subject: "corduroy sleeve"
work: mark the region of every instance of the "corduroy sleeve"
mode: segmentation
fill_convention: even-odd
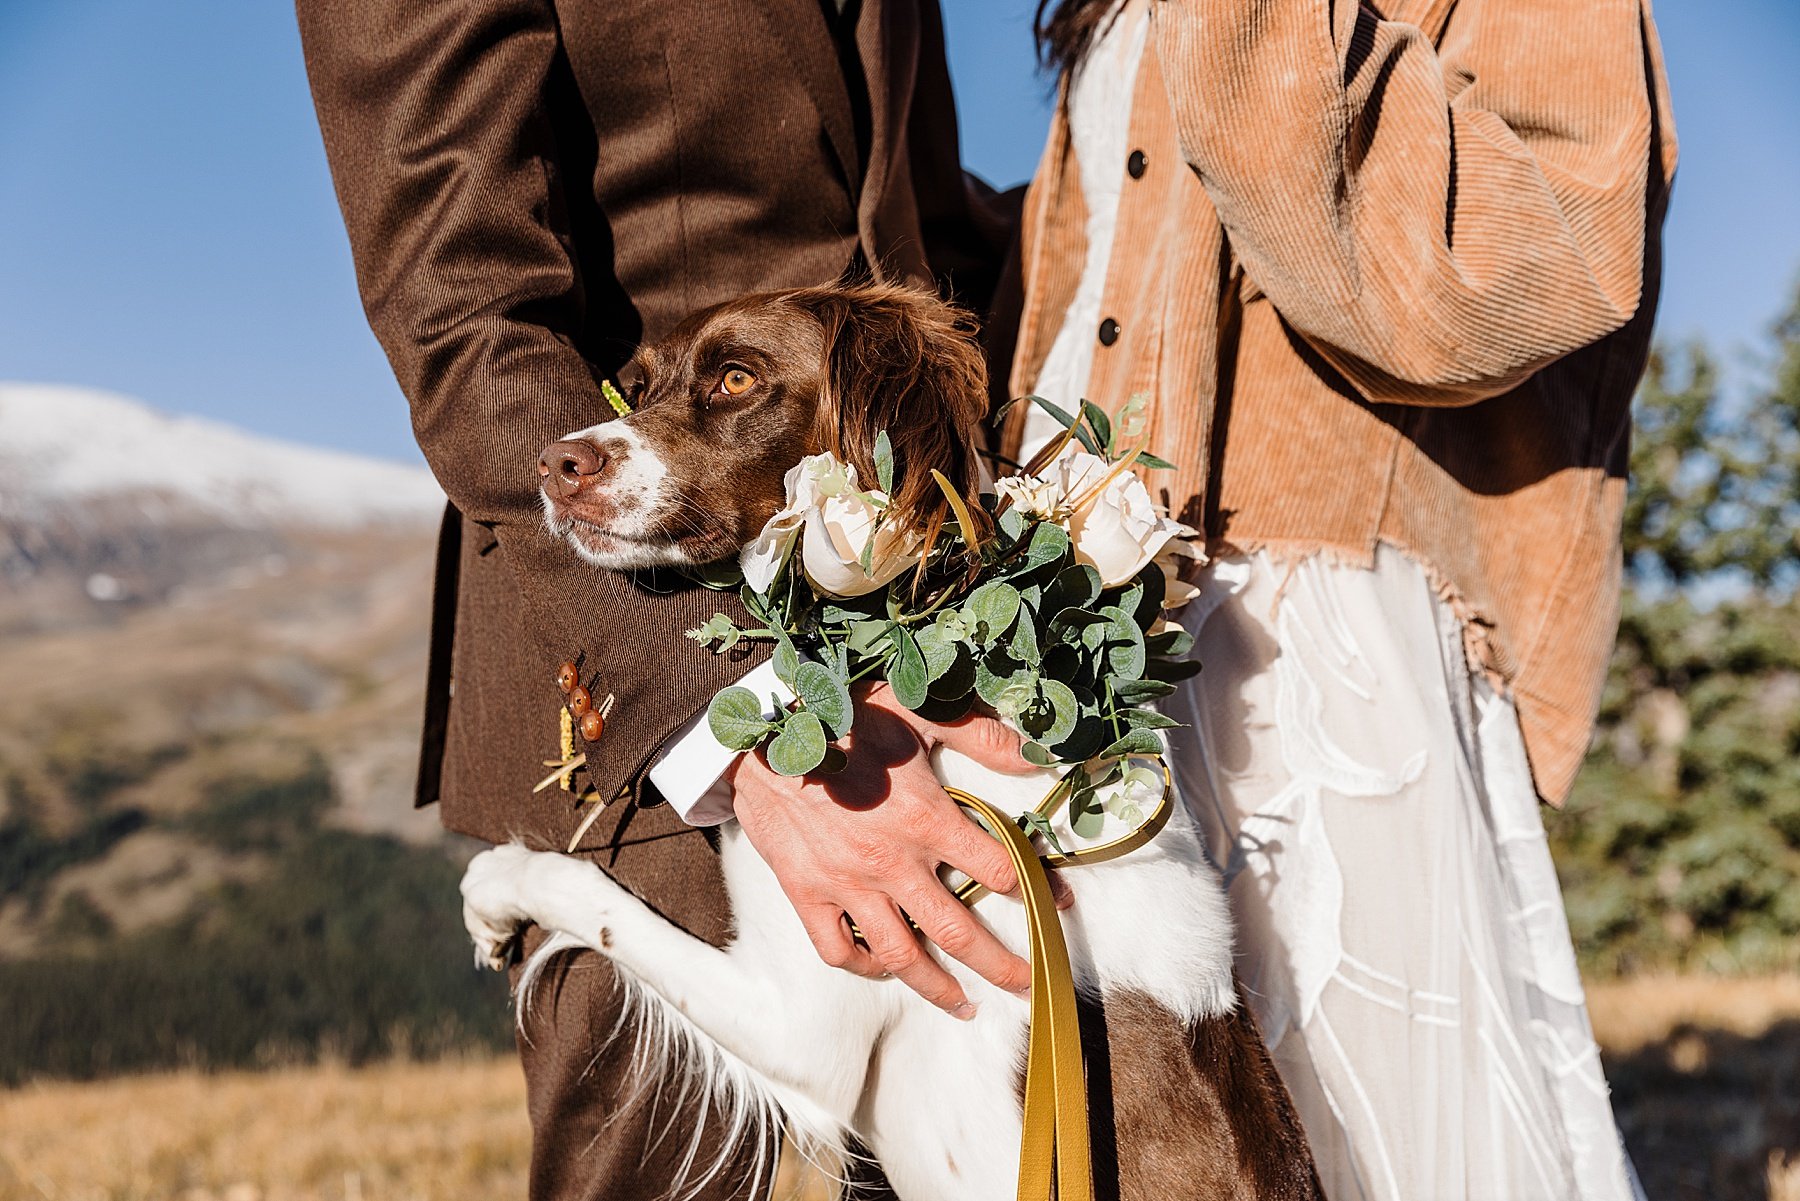
[[[582,319],[581,281],[565,239],[554,135],[542,98],[560,54],[555,17],[548,0],[299,0],[297,7],[311,85],[368,316],[410,403],[416,436],[437,478],[464,518],[490,528],[519,585],[542,658],[546,730],[554,730],[556,663],[579,655],[601,694],[614,692],[619,700],[588,760],[594,783],[606,797],[637,775],[656,747],[745,666],[694,651],[680,632],[730,602],[700,589],[659,596],[582,562],[543,528],[535,460],[544,445],[609,413],[588,365],[570,342]],[[537,757],[537,747],[494,751]]]
[[[1511,389],[1544,365],[1624,326],[1643,300],[1646,229],[1674,165],[1654,30],[1639,0],[1461,0],[1437,45],[1424,31],[1345,0],[1165,0],[1155,6],[1155,35],[1184,155],[1209,193],[1239,261],[1286,321],[1372,400],[1427,405],[1467,404]]]

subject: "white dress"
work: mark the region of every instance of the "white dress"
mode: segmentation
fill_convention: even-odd
[[[1186,727],[1171,733],[1171,760],[1180,788],[1227,879],[1239,943],[1238,969],[1313,1146],[1326,1193],[1335,1201],[1624,1199],[1641,1196],[1617,1134],[1514,708],[1467,665],[1458,620],[1417,563],[1386,547],[1368,570],[1316,555],[1285,563],[1265,551],[1213,562],[1181,620],[1194,634],[1203,672],[1165,705]],[[1126,156],[1130,97],[1149,22],[1135,3],[1096,42],[1070,90],[1069,124],[1088,213],[1088,254],[1080,285],[1039,379],[1037,391],[1067,408],[1080,399],[1089,371]],[[1038,414],[1028,428],[1028,444],[1057,431]],[[1167,457],[1191,448],[1151,447]]]

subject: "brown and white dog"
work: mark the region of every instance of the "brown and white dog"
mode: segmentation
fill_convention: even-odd
[[[534,922],[551,934],[527,968],[525,988],[557,951],[584,946],[609,956],[631,983],[639,1037],[669,1075],[704,1076],[727,1148],[762,1128],[783,1130],[814,1161],[840,1169],[853,1142],[867,1147],[906,1201],[1002,1201],[1015,1195],[1028,1004],[938,954],[979,1008],[973,1020],[956,1022],[894,980],[869,980],[824,965],[771,871],[733,822],[721,829],[721,854],[736,938],[721,951],[674,928],[590,863],[511,845],[477,854],[464,877],[465,919],[481,958],[498,964],[521,923]],[[704,311],[637,355],[624,377],[635,411],[552,444],[541,460],[547,521],[589,562],[618,569],[705,563],[734,555],[784,503],[783,474],[805,455],[830,450],[872,479],[875,436],[886,428],[894,445],[900,510],[943,520],[929,470],[935,466],[972,497],[979,477],[976,454],[987,404],[986,371],[964,316],[931,296],[885,285],[757,294]],[[1078,871],[1063,922],[1084,1006],[1098,1196],[1140,1201],[1187,1198],[1302,1199],[1321,1195],[1300,1125],[1234,984],[1230,922],[1220,880],[1187,819],[1180,815],[1143,849]],[[940,749],[938,774],[1009,811],[1024,811],[1042,797],[1047,779],[1001,775]],[[1005,897],[987,897],[974,912],[1013,952],[1027,954],[1022,907]],[[721,1170],[690,1158],[690,1185]],[[1064,824],[1058,830],[1065,847],[1087,844]]]

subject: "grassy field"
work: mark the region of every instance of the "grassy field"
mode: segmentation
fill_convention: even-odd
[[[522,1079],[512,1060],[469,1059],[349,1069],[333,1065],[249,1073],[172,1073],[85,1084],[44,1083],[0,1093],[0,1201],[490,1201],[524,1197],[528,1148]],[[1621,1123],[1652,1201],[1800,1200],[1800,979],[1725,980],[1653,977],[1592,987],[1595,1028],[1606,1052]]]

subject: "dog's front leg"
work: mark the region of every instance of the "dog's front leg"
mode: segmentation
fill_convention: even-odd
[[[849,1120],[867,1061],[868,1042],[852,1027],[856,1013],[868,1010],[841,994],[868,983],[823,966],[798,933],[805,957],[788,956],[762,943],[742,956],[717,948],[673,926],[590,862],[507,844],[475,855],[463,877],[464,918],[481,960],[500,966],[519,926],[530,921],[608,956],[644,984],[703,1034],[766,1080],[820,1104],[840,1122]]]

